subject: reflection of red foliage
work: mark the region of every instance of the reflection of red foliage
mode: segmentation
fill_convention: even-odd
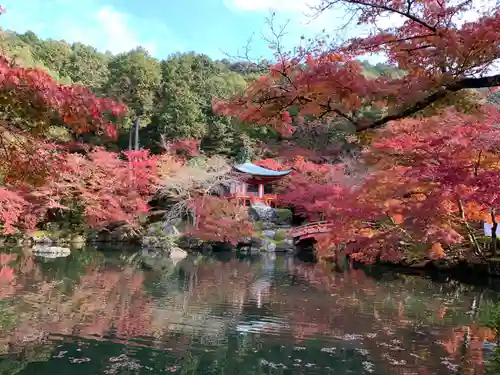
[[[491,331],[483,327],[471,326],[456,327],[447,339],[439,342],[450,356],[458,361],[463,361],[463,358],[467,358],[464,364],[464,369],[463,373],[468,374],[476,374],[481,375],[485,374],[483,350],[484,342],[485,339],[493,339],[495,338]],[[468,341],[466,345],[464,345],[464,340]]]
[[[10,264],[17,259],[17,254],[9,254],[1,253],[0,256],[0,299],[10,296],[15,290],[15,277],[14,270]]]
[[[17,259],[17,255],[16,254],[12,254],[0,253],[0,266],[2,266],[9,265],[9,264]]]
[[[327,336],[326,342],[339,349],[345,345],[368,351],[368,360],[374,362],[388,374],[401,374],[401,367],[393,363],[405,361],[404,370],[416,370],[427,367],[432,368],[434,373],[447,373],[442,358],[451,358],[454,364],[461,364],[462,372],[484,374],[482,344],[485,339],[493,339],[493,331],[471,325],[458,327],[449,318],[444,321],[432,312],[443,311],[448,305],[466,321],[470,303],[470,299],[459,297],[456,291],[464,286],[451,286],[446,298],[432,298],[441,287],[424,278],[408,276],[404,280],[386,281],[373,279],[360,270],[352,269],[344,273],[334,273],[328,265],[299,264],[288,264],[288,270],[299,283],[273,283],[261,291],[270,295],[265,298],[265,310],[277,321],[287,322],[287,327],[277,335],[274,327],[261,327],[267,341],[289,345],[292,336],[296,341],[316,339],[316,335]],[[220,324],[219,338],[225,338],[227,326],[234,327],[232,317],[240,315],[249,305],[249,299],[255,300],[255,283],[262,274],[262,264],[232,261],[205,263],[186,263],[183,268],[191,280],[186,290],[168,297],[168,307],[165,299],[150,296],[144,286],[145,276],[141,271],[128,266],[113,268],[109,264],[102,268],[94,263],[74,286],[71,293],[61,290],[58,282],[43,280],[33,283],[32,275],[23,274],[19,279],[22,284],[12,304],[14,311],[21,311],[12,329],[0,332],[1,344],[10,343],[10,348],[25,348],[29,341],[37,341],[44,338],[46,333],[69,335],[136,345],[157,345],[156,337],[177,353],[188,351],[193,338],[200,334],[214,335],[214,328],[210,323]],[[189,326],[189,331],[182,331],[181,339],[174,338],[181,328],[177,324],[197,317],[199,306],[219,309],[222,305],[230,314],[224,317],[213,311],[208,313],[208,327]],[[425,335],[415,338],[416,324]],[[415,295],[414,287],[429,293]],[[11,263],[13,257],[5,256],[1,261]],[[0,296],[4,295],[5,288],[0,284]],[[463,343],[467,344],[466,351],[460,350]],[[17,272],[24,266],[20,263]],[[118,338],[110,338],[114,333]]]
[[[11,294],[14,290],[14,285],[15,277],[14,270],[9,264],[17,259],[17,255],[13,254],[7,254],[1,253],[0,256],[0,298],[3,298]]]
[[[11,267],[7,266],[2,266],[4,267],[0,267],[0,284],[7,284],[11,283],[14,279],[14,271]]]
[[[437,286],[417,276],[409,277],[394,283],[377,281],[360,270],[352,269],[344,273],[333,273],[328,265],[316,265],[296,264],[291,271],[297,277],[308,284],[307,301],[303,299],[303,284],[299,283],[296,288],[288,286],[285,294],[279,286],[273,287],[267,308],[285,319],[290,325],[293,336],[299,342],[313,338],[317,335],[325,335],[330,339],[349,340],[348,335],[362,337],[363,348],[368,349],[370,358],[380,362],[387,374],[400,374],[402,368],[394,363],[405,361],[404,368],[414,370],[427,366],[433,369],[432,373],[449,370],[441,359],[452,357],[455,364],[460,363],[465,374],[485,374],[485,367],[483,355],[483,343],[485,339],[494,339],[493,331],[473,325],[456,327],[447,319],[445,324],[438,315],[434,320],[430,314],[428,323],[432,329],[426,330],[426,338],[427,346],[422,342],[415,341],[415,321],[421,322],[422,317],[420,308],[408,305],[408,294],[401,289],[402,283],[406,284],[405,291],[412,290],[413,282],[420,288],[433,288]],[[450,300],[433,299],[429,293],[425,298],[429,298],[425,310],[430,313],[434,311],[444,311],[449,304]],[[468,311],[470,300],[459,298],[453,302],[454,311]],[[466,344],[466,353],[462,352]],[[356,319],[349,318],[356,315]]]
[[[142,291],[144,278],[141,273],[130,273],[134,270],[119,271],[99,269],[90,272],[84,276],[74,293],[73,300],[78,301],[81,321],[75,322],[83,325],[81,330],[84,335],[102,335],[109,334],[111,327],[115,329],[118,336],[129,338],[139,336],[148,336],[151,318],[151,307],[149,298]]]

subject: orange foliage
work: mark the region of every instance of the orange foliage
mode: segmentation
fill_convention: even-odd
[[[445,257],[445,252],[441,244],[439,243],[434,243],[431,248],[429,254],[430,259],[437,260],[435,259],[440,259]]]
[[[286,183],[287,192],[282,197],[298,207],[312,220],[323,218],[331,222],[332,230],[329,235],[330,245],[346,244],[346,252],[359,261],[372,262],[379,258],[383,261],[398,262],[415,245],[423,243],[430,249],[429,254],[435,260],[446,256],[445,248],[468,240],[467,230],[459,208],[463,203],[465,220],[482,220],[488,212],[490,207],[500,203],[500,194],[497,189],[500,184],[497,162],[491,157],[481,157],[482,154],[498,156],[500,134],[495,124],[500,118],[496,109],[486,107],[481,115],[468,116],[449,110],[438,116],[422,119],[411,119],[394,122],[374,138],[372,146],[364,151],[362,158],[385,160],[383,168],[375,168],[351,187],[343,173],[343,165],[327,166],[308,163],[306,169],[291,175]],[[327,244],[322,236],[320,255],[327,256],[332,246]]]
[[[215,101],[214,109],[222,114],[237,116],[246,121],[256,124],[272,125],[278,130],[289,131],[290,126],[289,109],[300,106],[298,116],[290,123],[295,124],[298,117],[311,116],[320,117],[325,122],[335,118],[350,122],[359,131],[380,127],[390,121],[407,117],[431,105],[438,104],[446,105],[446,100],[461,100],[458,93],[461,89],[500,86],[500,75],[489,74],[488,68],[500,59],[496,42],[500,39],[500,13],[497,5],[486,6],[481,2],[481,7],[470,2],[442,2],[438,4],[428,0],[412,3],[390,0],[370,0],[366,1],[350,0],[324,0],[321,7],[323,11],[338,7],[348,11],[351,22],[375,28],[376,32],[367,37],[350,39],[341,46],[335,45],[330,48],[324,41],[318,41],[317,45],[309,48],[298,48],[296,53],[276,53],[277,63],[270,67],[269,74],[256,80],[242,96],[236,97],[229,102]],[[402,70],[405,74],[385,74],[373,79],[365,76],[362,65],[355,59],[368,53],[384,53],[388,58],[388,63]],[[388,16],[400,17],[403,21],[398,27],[383,26]],[[366,108],[382,110],[385,114],[373,119],[363,113]],[[460,20],[465,12],[478,14],[475,19],[465,23]]]
[[[196,223],[195,227],[190,230],[191,234],[203,240],[209,241],[228,242],[235,244],[242,240],[251,236],[253,232],[253,226],[249,219],[248,208],[244,206],[237,206],[233,203],[221,198],[210,196],[204,196],[193,201],[193,207],[197,215]]]

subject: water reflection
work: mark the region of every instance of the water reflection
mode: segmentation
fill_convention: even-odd
[[[498,300],[498,294],[492,290],[456,283],[437,283],[422,277],[387,275],[377,279],[368,276],[360,269],[336,274],[325,266],[297,263],[293,259],[267,254],[253,259],[189,258],[144,269],[136,256],[107,255],[89,249],[74,252],[66,258],[43,260],[24,250],[11,250],[0,253],[0,374],[46,375],[73,374],[302,374],[487,374],[484,363],[494,338],[490,330],[482,327],[493,301]]]

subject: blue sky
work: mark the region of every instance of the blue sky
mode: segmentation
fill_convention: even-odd
[[[94,46],[103,51],[109,50],[114,53],[130,50],[138,45],[145,47],[156,57],[163,58],[174,52],[181,51],[195,51],[208,54],[215,58],[224,57],[223,52],[233,55],[242,50],[251,34],[256,32],[252,50],[255,58],[271,54],[266,44],[261,38],[262,32],[266,33],[265,20],[271,9],[278,10],[278,23],[290,21],[286,43],[291,47],[298,44],[300,35],[314,36],[326,24],[331,24],[332,18],[316,20],[313,24],[305,24],[310,19],[303,14],[309,12],[305,0],[108,0],[0,0],[7,12],[0,17],[0,27],[21,32],[31,30],[43,38],[63,39],[69,42],[80,41]]]
[[[127,51],[139,45],[143,46],[158,58],[164,58],[175,52],[194,51],[207,54],[215,58],[223,58],[225,52],[233,56],[242,51],[250,36],[255,33],[251,56],[255,59],[261,57],[271,57],[272,53],[262,39],[262,33],[269,35],[268,29],[265,25],[265,18],[269,16],[271,10],[276,10],[278,25],[289,21],[288,34],[285,39],[285,46],[290,49],[299,44],[301,35],[310,36],[318,35],[324,29],[330,32],[345,22],[346,16],[339,10],[325,13],[315,20],[311,19],[310,5],[318,4],[321,0],[139,0],[0,0],[7,13],[0,16],[0,27],[21,32],[31,30],[43,38],[49,38],[71,42],[79,41],[94,46],[102,51],[108,50],[114,53]],[[352,27],[334,35],[337,41],[353,35],[359,36],[366,35],[368,28],[361,29],[354,24]],[[381,21],[380,27],[396,26],[402,20],[392,17]],[[481,9],[487,9],[486,4],[493,4],[496,0],[472,0]],[[367,58],[373,62],[383,61],[380,55]],[[475,19],[478,15],[473,12],[466,19]]]

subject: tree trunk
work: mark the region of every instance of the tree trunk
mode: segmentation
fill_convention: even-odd
[[[136,151],[139,150],[139,133],[140,121],[139,117],[136,117],[135,122],[135,146],[134,148]]]
[[[473,247],[474,251],[478,256],[482,256],[482,251],[478,242],[474,234],[474,232],[470,226],[468,221],[466,217],[465,216],[465,212],[464,210],[462,201],[459,199],[458,201],[459,213],[462,220],[467,230],[468,235],[470,243]]]
[[[132,127],[134,126],[130,127],[129,132],[129,144],[128,148],[130,152],[132,149],[133,139],[133,135],[134,127]]]
[[[497,248],[497,237],[496,232],[498,225],[495,218],[495,210],[494,208],[490,208],[490,214],[492,221],[492,230],[491,241],[492,239],[491,247],[492,257],[496,256]]]

